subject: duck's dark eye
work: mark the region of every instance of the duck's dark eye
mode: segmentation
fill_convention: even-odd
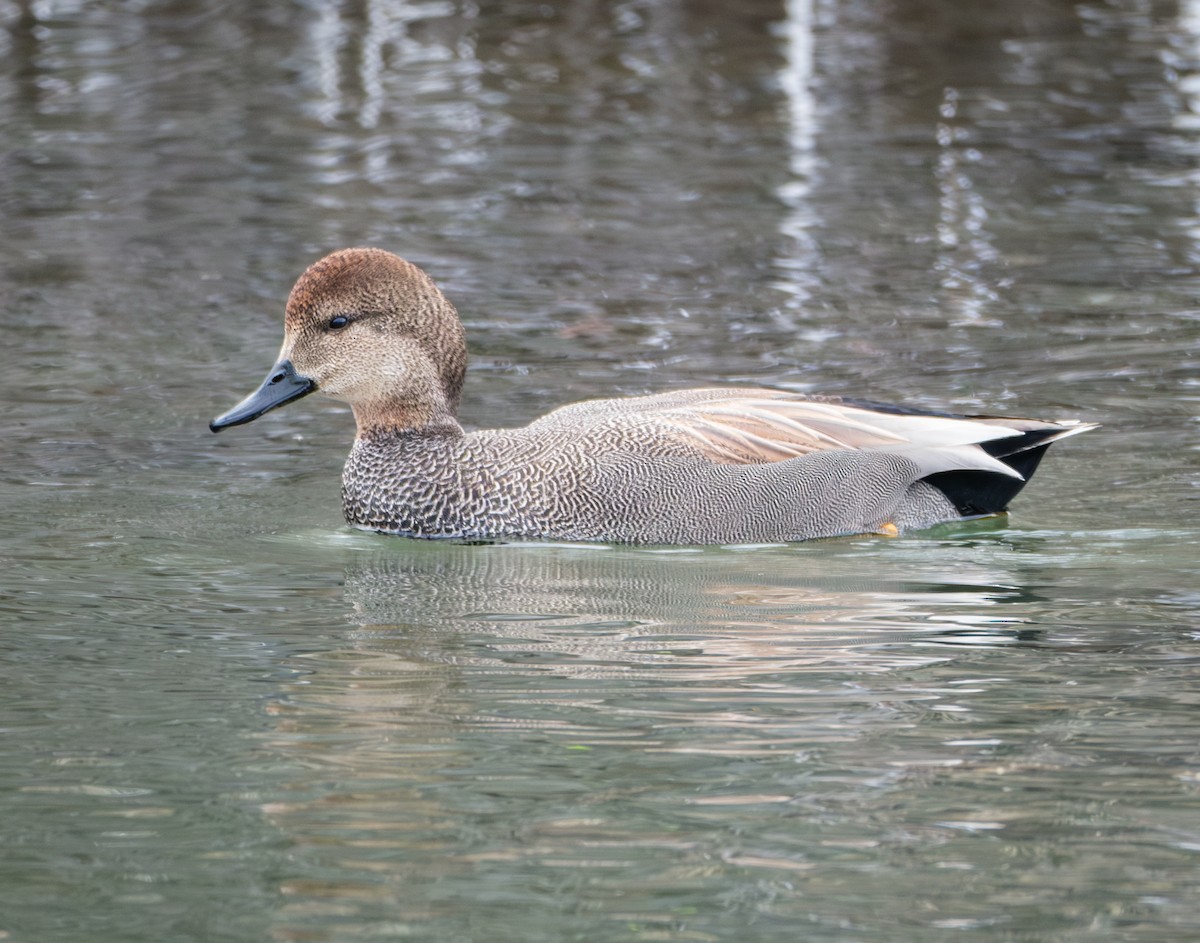
[[[331,330],[337,330],[346,326],[349,322],[349,318],[345,316],[334,316],[328,323],[328,328]]]

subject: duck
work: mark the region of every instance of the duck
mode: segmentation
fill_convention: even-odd
[[[1094,423],[959,414],[842,397],[738,386],[691,389],[562,405],[521,428],[465,430],[457,418],[468,360],[465,332],[456,309],[425,271],[383,248],[349,248],[331,253],[306,268],[286,299],[283,344],[277,361],[257,389],[209,424],[213,432],[243,424],[314,392],[348,404],[358,428],[341,477],[344,518],[353,527],[395,536],[489,541],[526,540],[676,545],[777,543],[868,534],[893,536],[956,521],[1003,514],[1033,473],[1051,443],[1096,427]]]

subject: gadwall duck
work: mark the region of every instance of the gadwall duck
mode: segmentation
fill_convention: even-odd
[[[348,523],[372,531],[422,538],[511,538],[673,544],[778,542],[867,533],[893,534],[955,520],[1001,513],[1033,472],[1050,442],[1093,428],[1093,424],[956,415],[846,399],[750,388],[695,389],[628,398],[586,401],[559,408],[522,428],[464,432],[456,418],[467,362],[464,332],[455,309],[424,271],[385,250],[356,248],[335,252],[307,268],[289,294],[281,356],[260,388],[209,425],[215,431],[254,420],[270,410],[316,391],[351,405],[358,433],[343,472],[343,508]]]

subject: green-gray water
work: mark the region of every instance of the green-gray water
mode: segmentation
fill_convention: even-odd
[[[1197,524],[1200,304],[1200,2],[1095,3],[802,0],[779,2],[160,2],[113,3],[0,3],[0,443],[0,938],[14,943],[423,940],[436,941],[1181,941],[1200,937],[1200,528]],[[330,248],[378,244],[425,266],[462,310],[473,355],[462,419],[473,426],[521,423],[565,401],[727,382],[852,394],[915,405],[1100,421],[1104,428],[1055,446],[1009,518],[897,539],[860,538],[790,546],[690,549],[413,543],[348,531],[339,519],[338,474],[353,431],[348,412],[315,396],[215,438],[205,424],[260,381],[279,347],[282,301],[300,269]]]

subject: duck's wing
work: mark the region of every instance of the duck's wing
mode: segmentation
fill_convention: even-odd
[[[833,449],[908,451],[915,449],[950,449],[1021,435],[1020,429],[1004,425],[1002,421],[988,422],[952,415],[914,411],[825,397],[809,397],[763,390],[745,390],[730,394],[723,391],[685,403],[664,403],[655,418],[689,440],[715,462],[736,464],[773,462]]]
[[[812,396],[772,390],[745,388],[687,390],[625,399],[587,401],[564,407],[543,417],[538,423],[620,422],[624,419],[652,423],[677,444],[718,464],[759,464],[783,461],[819,451],[840,450],[894,451],[905,455],[932,473],[956,468],[990,471],[1016,478],[1022,476],[999,458],[1093,428],[1093,424],[959,415],[832,397]]]

